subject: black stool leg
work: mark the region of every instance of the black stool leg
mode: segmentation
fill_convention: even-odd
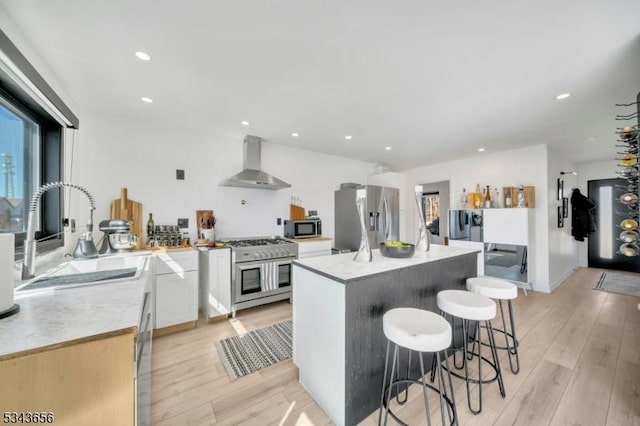
[[[421,374],[423,385],[423,394],[424,398],[426,415],[427,423],[428,426],[431,426],[431,420],[430,411],[427,392],[427,387],[425,382],[424,381],[425,374],[423,358],[422,353],[419,353],[418,356],[419,356],[420,364]]]
[[[442,374],[442,362],[440,358],[440,352],[436,352],[433,356],[437,358],[437,364],[438,362],[437,370],[438,368],[439,386],[440,405],[441,415],[441,421],[443,426],[446,424],[445,421],[444,411],[446,407],[446,410],[450,417],[451,417],[450,411],[448,406],[445,402],[444,397],[446,394],[443,372]],[[443,396],[443,390],[445,394]]]
[[[482,407],[482,385],[481,381],[482,375],[481,367],[482,363],[482,357],[481,353],[482,349],[482,345],[478,345],[478,372],[480,380],[478,380],[478,390],[479,394],[478,401],[478,409],[476,410],[472,407],[471,400],[471,391],[469,378],[468,363],[464,362],[465,376],[465,381],[467,393],[467,401],[469,410],[474,414],[480,414]],[[468,355],[468,342],[469,338],[467,325],[465,321],[463,321],[463,340],[464,338],[463,346],[464,358],[466,359]],[[481,339],[481,334],[479,330],[479,336]]]
[[[383,377],[383,381],[381,393],[380,406],[379,416],[378,421],[378,425],[381,426],[382,413],[384,407],[385,409],[385,402],[384,404],[385,399],[384,397],[386,385],[387,376],[388,368],[388,364],[390,348],[390,342],[388,339],[387,343],[384,372]]]
[[[392,367],[390,383],[386,399],[385,410],[384,425],[386,426],[388,420],[389,408],[393,386],[392,381],[395,375],[395,371],[398,360],[398,349],[399,351],[398,345],[394,344],[393,360]]]
[[[499,362],[492,325],[491,326],[491,321],[486,321],[486,325],[491,349],[492,355],[494,362],[497,375],[497,378],[501,395],[504,398],[506,395]]]
[[[405,383],[404,398],[402,401],[400,398],[400,393],[402,392],[397,392],[396,396],[396,400],[399,405],[402,405],[407,402],[408,398],[408,393],[409,383]],[[407,371],[406,378],[409,378],[410,376],[411,359],[413,351],[409,350],[408,352]],[[399,378],[399,373],[400,367],[398,364],[398,369],[396,372],[396,380],[400,379]]]
[[[479,326],[477,326],[474,331],[473,344],[471,349],[471,353],[469,355],[467,359],[470,361],[471,361],[473,357],[473,353],[475,353],[476,342],[477,343],[479,339]]]
[[[432,361],[430,373],[430,379],[431,383],[433,383],[435,379],[436,369],[436,357],[432,357]],[[447,315],[444,311],[440,310],[440,314],[446,321],[447,319]],[[455,342],[455,332],[453,329],[453,325],[452,327],[452,341]],[[455,363],[455,351],[454,353],[454,365]],[[452,318],[452,324],[454,320],[454,319],[453,315]]]
[[[518,350],[518,341],[516,335],[516,331],[513,313],[512,300],[508,300],[508,304],[509,316],[511,332],[512,342],[513,344],[512,349],[507,348],[509,358],[510,368],[513,374],[518,374],[520,369],[519,357]],[[515,359],[515,370],[512,360],[512,354]],[[506,324],[505,329],[506,331]]]
[[[465,363],[466,355],[462,357],[462,364],[458,365],[456,356],[458,351],[454,351],[453,356],[453,363],[455,368],[457,369],[461,369],[465,367],[466,361]],[[468,339],[468,337],[467,333],[465,333],[466,320],[462,319],[463,337],[465,346]],[[455,323],[456,317],[452,315],[452,337],[454,343],[455,341]]]
[[[453,412],[453,416],[451,419],[451,412],[449,416],[451,420],[451,424],[458,425],[458,421],[457,410],[455,400],[453,387],[452,382],[451,373],[446,350],[444,352],[445,358],[445,362],[449,385],[452,405],[451,409]],[[448,412],[450,410],[448,406]],[[445,389],[446,392],[446,386]]]

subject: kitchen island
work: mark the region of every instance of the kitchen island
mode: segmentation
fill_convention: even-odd
[[[337,425],[355,425],[379,407],[385,357],[386,341],[382,329],[382,315],[392,308],[411,307],[438,312],[436,296],[439,291],[447,289],[464,289],[466,278],[477,275],[477,250],[432,245],[429,252],[416,253],[412,258],[396,259],[383,257],[378,250],[373,250],[373,263],[353,262],[353,253],[298,260],[294,262],[293,275],[293,359],[299,370],[299,382]],[[411,371],[411,377],[419,377],[419,365],[415,356]],[[430,365],[431,358],[425,355],[425,362]]]

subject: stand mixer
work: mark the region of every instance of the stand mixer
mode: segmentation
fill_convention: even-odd
[[[102,255],[120,253],[128,251],[136,245],[137,241],[137,236],[130,233],[131,223],[124,220],[104,220],[99,223],[99,230],[105,233],[102,240],[102,244],[98,254]]]

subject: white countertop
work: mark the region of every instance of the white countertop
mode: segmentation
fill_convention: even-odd
[[[139,279],[104,283],[64,289],[54,289],[37,292],[33,291],[17,292],[14,301],[20,305],[20,312],[12,316],[0,320],[0,359],[19,353],[62,344],[62,343],[137,327],[145,292],[146,274],[150,273],[150,259],[147,255],[147,260],[142,274]]]
[[[297,260],[293,263],[305,268],[316,271],[326,276],[332,277],[343,282],[416,265],[478,252],[478,250],[431,244],[429,252],[416,252],[412,258],[390,258],[382,256],[378,249],[372,250],[373,256],[373,261],[368,263],[364,263],[353,261],[355,252]]]

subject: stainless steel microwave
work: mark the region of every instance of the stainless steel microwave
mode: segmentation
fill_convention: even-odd
[[[284,236],[287,238],[310,238],[322,236],[321,223],[321,219],[307,219],[305,220],[284,220]]]

